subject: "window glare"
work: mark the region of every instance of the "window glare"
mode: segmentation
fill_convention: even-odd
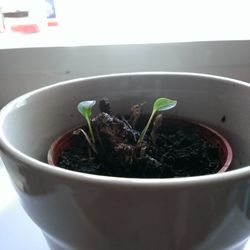
[[[128,0],[124,1],[114,0],[105,0],[107,1],[96,0],[0,0],[0,48],[6,46],[24,46],[58,46],[62,45],[66,46],[92,44],[150,43],[167,42],[200,41],[221,40],[244,40],[250,38],[249,29],[250,17],[249,12],[250,2],[247,0],[229,1],[206,0],[202,1],[198,0],[177,0],[173,1],[167,0]],[[18,17],[9,17],[18,11],[23,13],[28,12],[28,16]],[[30,41],[31,37],[35,38]]]

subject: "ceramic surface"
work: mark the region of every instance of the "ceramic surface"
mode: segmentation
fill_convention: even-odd
[[[52,249],[124,250],[137,249],[153,250],[178,249],[241,249],[248,239],[250,230],[249,215],[249,201],[250,155],[248,151],[250,144],[250,117],[248,108],[250,104],[250,86],[246,83],[224,78],[205,75],[179,73],[137,73],[80,79],[58,84],[29,93],[14,100],[0,112],[0,142],[2,157],[13,184],[27,213],[42,230]],[[127,113],[131,104],[146,101],[145,110],[150,111],[152,102],[156,97],[163,96],[178,100],[178,106],[169,112],[175,115],[199,121],[215,128],[228,138],[233,148],[234,156],[231,171],[207,176],[158,180],[154,179],[146,180],[104,177],[78,173],[62,169],[46,164],[46,154],[51,142],[63,132],[83,121],[76,108],[77,103],[84,99],[99,99],[107,95],[113,104],[114,113]]]

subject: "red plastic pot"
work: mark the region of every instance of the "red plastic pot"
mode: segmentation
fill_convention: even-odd
[[[203,124],[191,121],[176,118],[172,118],[166,117],[164,121],[173,125],[182,125],[180,126],[192,125],[194,131],[196,130],[203,134],[203,136],[209,143],[215,144],[219,146],[219,153],[220,169],[217,173],[227,171],[231,163],[233,156],[232,149],[227,139],[215,130]],[[57,166],[59,161],[60,156],[62,152],[70,147],[72,143],[73,139],[73,131],[80,127],[80,125],[66,132],[53,142],[48,152],[48,157],[47,155],[48,163],[51,165]]]

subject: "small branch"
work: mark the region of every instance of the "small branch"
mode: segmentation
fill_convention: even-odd
[[[145,103],[144,101],[143,103],[134,105],[131,108],[131,113],[129,118],[130,122],[131,123],[133,128],[135,127],[135,125],[137,122],[142,112],[142,108]]]

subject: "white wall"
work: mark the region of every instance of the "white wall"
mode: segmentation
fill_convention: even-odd
[[[20,49],[0,50],[0,107],[15,97],[28,91],[60,81],[82,77],[102,74],[143,71],[171,71],[196,72],[213,74],[230,77],[250,82],[250,41],[231,41],[223,42],[218,42],[171,43],[165,44],[125,45],[94,46],[51,48],[34,48]]]

